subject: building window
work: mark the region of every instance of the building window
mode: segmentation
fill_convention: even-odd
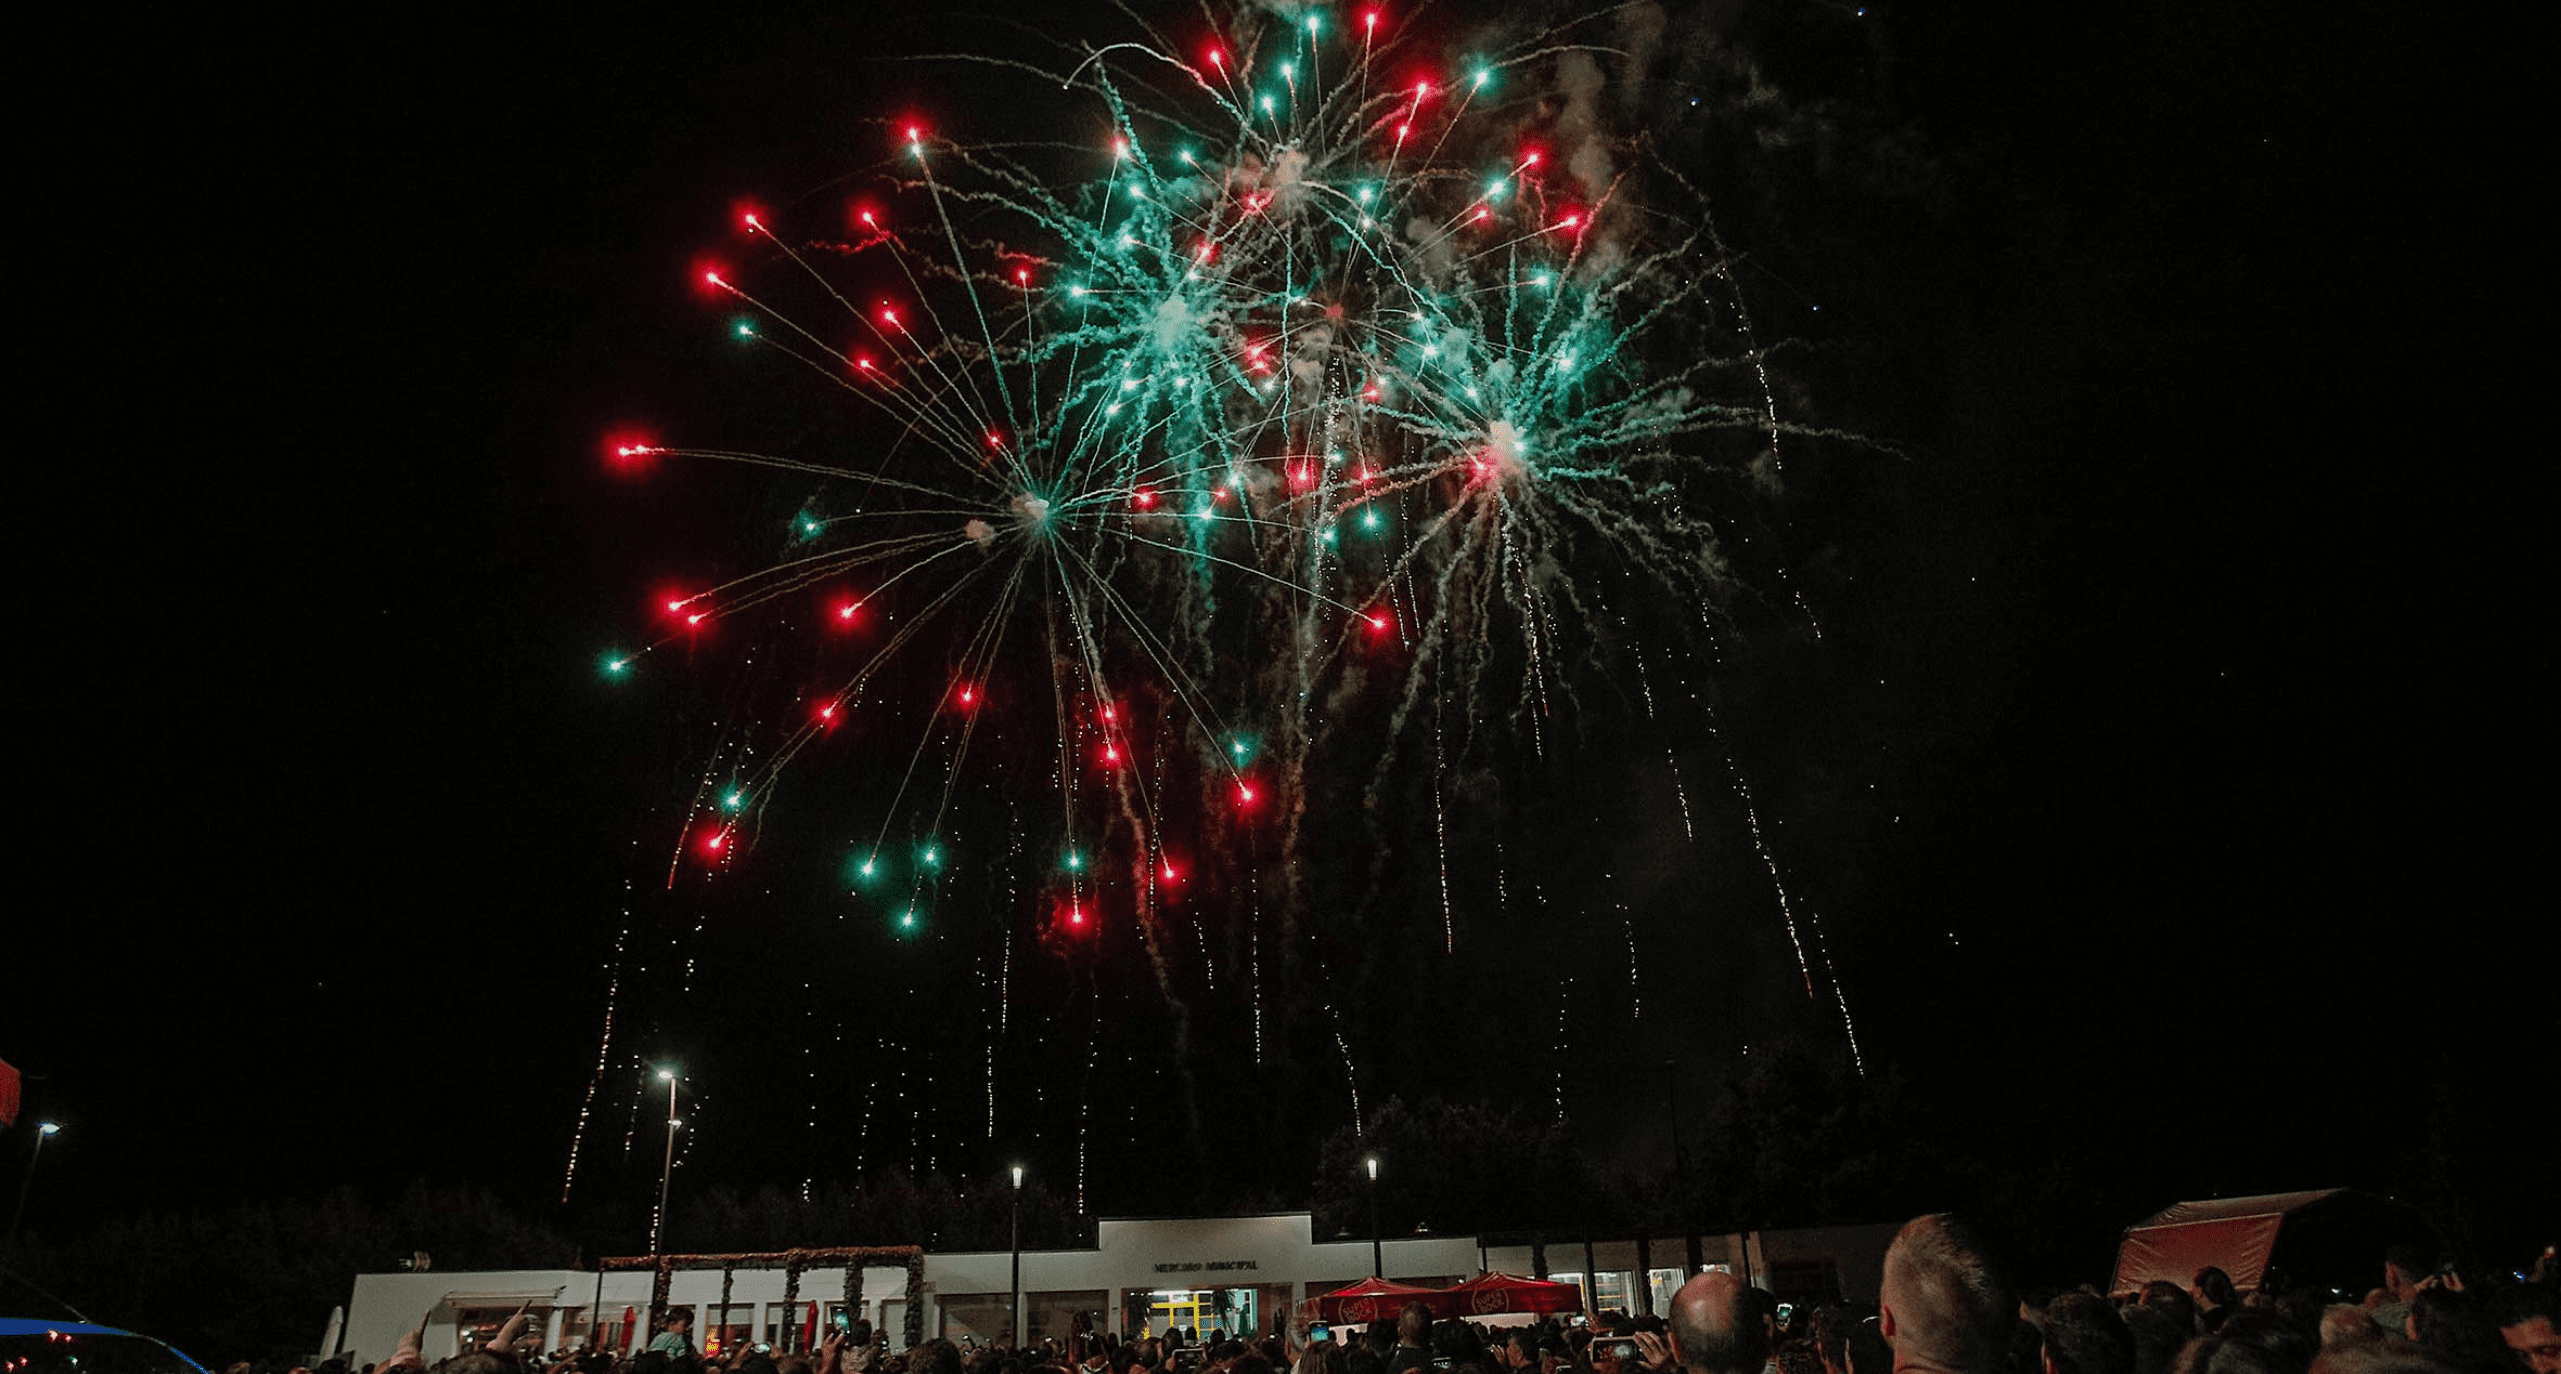
[[[1011,1294],[1002,1292],[985,1294],[944,1294],[939,1301],[941,1328],[938,1334],[966,1350],[1010,1339]]]
[[[1186,1329],[1196,1341],[1207,1342],[1214,1333],[1233,1338],[1266,1330],[1286,1307],[1286,1286],[1274,1286],[1283,1292],[1280,1306],[1275,1308],[1265,1285],[1220,1288],[1127,1289],[1119,1329],[1134,1339],[1143,1332],[1161,1335],[1171,1328]]]
[[[732,1352],[740,1345],[751,1341],[755,1309],[754,1304],[732,1304],[725,1307],[713,1304],[706,1307],[707,1321],[697,1331],[697,1343],[705,1355],[715,1355]]]
[[[1614,1311],[1625,1313],[1633,1313],[1631,1275],[1628,1271],[1596,1271],[1591,1277],[1593,1282],[1586,1287],[1583,1283],[1585,1276],[1579,1273],[1550,1273],[1551,1281],[1585,1286],[1587,1303],[1596,1314]]]
[[[1079,1315],[1087,1316],[1096,1332],[1105,1329],[1109,1294],[1104,1290],[1059,1290],[1055,1291],[1026,1291],[1023,1295],[1025,1310],[1025,1340],[1027,1344],[1054,1339],[1064,1344],[1073,1331],[1075,1320]]]
[[[766,1305],[761,1340],[778,1351],[802,1348],[801,1328],[814,1304],[806,1301],[789,1304],[777,1302]],[[814,1350],[816,1339],[804,1343]]]

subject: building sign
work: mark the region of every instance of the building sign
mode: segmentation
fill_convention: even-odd
[[[1217,1260],[1213,1261],[1163,1262],[1152,1265],[1154,1272],[1161,1274],[1178,1273],[1242,1271],[1258,1269],[1258,1260]]]

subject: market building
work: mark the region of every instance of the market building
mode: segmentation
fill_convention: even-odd
[[[695,1342],[713,1352],[747,1340],[797,1348],[809,1331],[869,1320],[895,1350],[930,1337],[981,1343],[1004,1336],[1012,1306],[1014,1251],[940,1253],[878,1247],[867,1251],[803,1251],[782,1255],[636,1258],[585,1269],[465,1272],[419,1271],[357,1275],[338,1351],[356,1365],[382,1359],[423,1316],[427,1359],[456,1354],[526,1306],[547,1350],[583,1343],[593,1333],[620,1349],[645,1332],[654,1305],[693,1316]],[[1242,1217],[1098,1220],[1093,1246],[1019,1252],[1026,1339],[1065,1335],[1080,1312],[1098,1329],[1133,1334],[1186,1326],[1199,1335],[1271,1331],[1311,1298],[1373,1275],[1371,1239],[1314,1239],[1311,1214],[1300,1212]],[[1489,1270],[1554,1279],[1583,1287],[1587,1314],[1660,1312],[1689,1273],[1709,1267],[1738,1272],[1787,1301],[1874,1300],[1893,1224],[1685,1237],[1406,1236],[1379,1241],[1376,1254],[1387,1279],[1444,1288]]]

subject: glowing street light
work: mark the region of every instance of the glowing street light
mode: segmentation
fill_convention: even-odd
[[[1379,1161],[1377,1156],[1371,1154],[1366,1160],[1369,1189],[1369,1207],[1373,1246],[1373,1277],[1383,1279],[1383,1254],[1377,1202],[1377,1184],[1379,1173]]]
[[[0,1251],[14,1252],[15,1241],[44,1141],[60,1131],[58,1123],[47,1121],[39,1125],[26,1170],[15,1203],[5,1245],[0,1245]]]
[[[1020,1211],[1025,1168],[1017,1163],[1011,1169],[1013,1188],[1011,1239],[1012,1267],[1010,1308],[1012,1348],[1019,1351],[1024,1342],[1024,1326],[1022,1314],[1022,1286],[1020,1270],[1021,1249],[1020,1240]]]
[[[652,1228],[650,1253],[653,1257],[661,1253],[672,1171],[672,1163],[676,1132],[681,1123],[676,1115],[676,1098],[678,1075],[672,1067],[661,1067],[656,1076],[668,1086],[668,1110],[666,1143],[660,1194]]]

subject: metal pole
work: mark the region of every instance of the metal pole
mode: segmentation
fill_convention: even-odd
[[[1373,1245],[1373,1277],[1383,1279],[1383,1251],[1377,1203],[1377,1183],[1379,1171],[1379,1160],[1373,1155],[1366,1160],[1369,1183],[1369,1208]]]
[[[658,1074],[668,1085],[669,1096],[666,1147],[662,1173],[662,1187],[653,1223],[650,1252],[653,1257],[661,1254],[665,1219],[668,1205],[674,1143],[678,1122],[676,1115],[676,1075],[670,1070],[661,1069]]]
[[[1014,1189],[1012,1207],[1011,1238],[1011,1274],[1010,1320],[1013,1350],[1021,1351],[1024,1341],[1024,1325],[1022,1309],[1020,1222],[1021,1190],[1024,1174],[1023,1166],[1015,1165],[1012,1170]]]
[[[44,1121],[38,1127],[29,1162],[14,1205],[5,1245],[0,1245],[0,1249],[14,1253],[15,1242],[44,1141],[59,1131],[58,1123]]]

